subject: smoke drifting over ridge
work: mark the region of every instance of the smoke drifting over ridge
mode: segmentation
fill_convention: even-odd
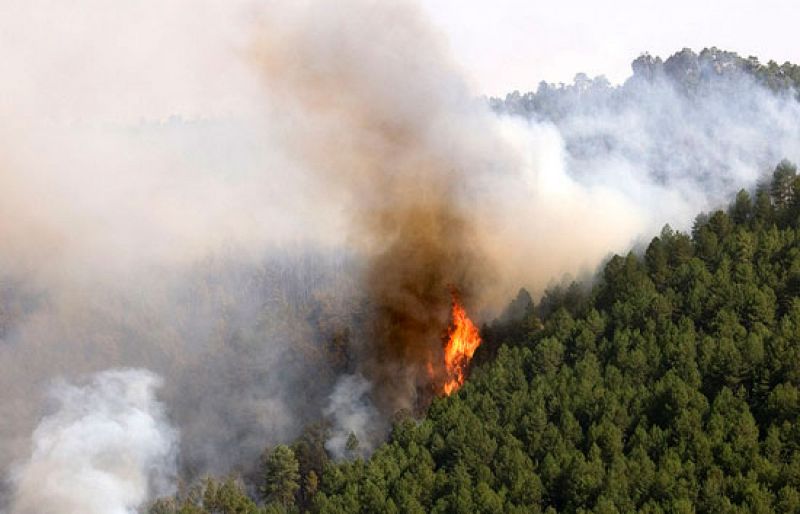
[[[145,366],[164,377],[163,402],[181,435],[181,464],[192,473],[227,471],[258,454],[263,446],[292,438],[304,423],[326,412],[345,430],[371,437],[363,424],[377,424],[398,409],[412,407],[427,378],[423,365],[440,350],[440,334],[447,326],[451,284],[459,288],[470,312],[499,307],[521,284],[539,292],[554,277],[593,268],[609,251],[623,251],[637,238],[668,222],[685,227],[695,213],[756,180],[777,155],[796,158],[800,117],[795,103],[744,81],[735,92],[714,89],[697,105],[662,84],[644,84],[623,114],[602,109],[580,111],[555,122],[496,115],[468,89],[442,41],[414,4],[350,0],[343,2],[230,3],[224,8],[208,3],[174,2],[164,15],[159,2],[144,3],[121,15],[90,1],[75,8],[89,39],[73,45],[75,37],[32,42],[20,29],[4,31],[12,49],[28,48],[28,59],[8,58],[12,71],[31,80],[30,89],[5,85],[0,123],[0,207],[2,327],[0,345],[0,463],[30,459],[30,436],[41,414],[40,391],[55,376],[71,378],[117,366]],[[214,118],[141,124],[135,121],[152,105],[181,112]],[[64,97],[50,93],[53,69],[69,69],[87,50],[97,64],[63,77]],[[90,44],[131,20],[144,32],[122,30],[110,47]],[[735,146],[739,167],[716,167]],[[140,55],[141,32],[161,42]],[[24,20],[37,10],[20,3],[13,6]],[[128,80],[107,79],[117,62]],[[58,6],[51,6],[44,28],[58,18]],[[692,151],[669,152],[676,138]],[[133,87],[145,78],[153,79],[154,88]],[[153,102],[135,100],[144,89]]]

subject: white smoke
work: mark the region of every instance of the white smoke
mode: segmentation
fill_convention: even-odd
[[[56,404],[54,411],[43,418],[32,437],[33,447],[29,460],[15,468],[12,478],[13,493],[12,514],[132,514],[153,495],[168,493],[173,486],[177,433],[167,421],[163,407],[154,397],[161,380],[146,370],[129,369],[104,371],[95,375],[84,385],[63,383],[52,386],[50,396]]]
[[[359,375],[343,375],[337,382],[329,398],[329,403],[323,413],[333,422],[329,438],[326,442],[325,447],[335,458],[340,459],[368,455],[378,443],[385,433],[386,423],[380,416],[370,399],[370,392],[372,385],[363,377]],[[358,442],[355,448],[348,448],[348,441]]]

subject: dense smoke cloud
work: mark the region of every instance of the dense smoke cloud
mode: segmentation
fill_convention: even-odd
[[[52,400],[57,403],[56,410],[43,418],[32,435],[33,447],[30,459],[15,469],[12,476],[15,489],[11,514],[55,514],[72,513],[95,514],[130,514],[153,494],[166,494],[174,483],[175,467],[176,433],[165,418],[163,406],[154,398],[154,390],[159,384],[159,379],[144,370],[114,370],[97,374],[85,385],[60,384],[51,390]]]
[[[181,436],[180,465],[188,475],[228,471],[255,461],[262,447],[291,439],[307,423],[327,414],[338,428],[330,447],[337,452],[352,431],[367,449],[385,422],[367,428],[364,421],[420,406],[432,383],[426,365],[441,363],[441,334],[447,328],[451,286],[458,288],[470,314],[496,312],[521,285],[540,293],[552,278],[592,269],[611,251],[622,251],[666,222],[685,228],[694,214],[753,182],[776,158],[797,156],[797,104],[747,81],[690,98],[659,81],[643,83],[624,102],[586,104],[584,96],[564,97],[564,117],[497,115],[467,87],[444,42],[414,4],[351,0],[340,2],[185,2],[145,2],[124,8],[87,0],[69,8],[46,2],[12,2],[0,30],[6,74],[25,78],[0,87],[0,462],[23,461],[43,410],[40,391],[55,376],[74,378],[118,366],[147,367],[165,378],[161,399]],[[82,28],[74,33],[48,32],[65,16]]]
[[[426,30],[419,12],[405,5],[379,6],[369,2],[354,2],[344,8],[319,4],[268,10],[254,60],[263,67],[268,94],[274,97],[288,128],[282,147],[290,148],[328,193],[339,197],[337,204],[348,206],[345,215],[350,218],[348,237],[367,259],[364,281],[372,317],[360,355],[359,370],[378,384],[378,400],[390,412],[402,407],[412,408],[416,389],[424,381],[426,362],[442,362],[436,345],[442,328],[447,325],[448,284],[470,289],[487,268],[480,266],[481,250],[478,234],[462,198],[467,159],[473,156],[486,159],[464,143],[479,141],[453,123],[452,115],[473,126],[480,126],[482,113],[441,55],[441,43]]]
[[[547,223],[561,227],[566,220],[581,225],[588,235],[578,238],[578,252],[573,258],[559,250],[555,257],[561,266],[590,264],[609,250],[609,245],[625,245],[632,234],[628,213],[607,200],[616,199],[603,191],[587,191],[569,181],[560,167],[542,171],[548,177],[541,181],[528,160],[539,150],[529,146],[539,135],[522,124],[497,119],[482,101],[472,97],[454,64],[449,62],[444,44],[428,27],[419,10],[408,4],[379,5],[373,2],[349,1],[345,6],[301,3],[289,8],[267,10],[253,60],[264,72],[265,90],[284,131],[279,142],[314,177],[316,185],[346,208],[348,242],[356,247],[365,260],[363,284],[371,314],[363,342],[355,346],[360,355],[356,369],[375,383],[375,400],[386,413],[418,407],[421,392],[429,388],[442,368],[441,334],[448,323],[451,287],[456,287],[469,308],[479,307],[510,291],[507,274],[529,273],[540,276],[551,270],[505,270],[507,254],[529,255],[532,233],[508,231],[507,227],[544,217]],[[591,217],[581,208],[571,213],[573,204],[597,209]],[[561,193],[555,205],[540,200]]]
[[[344,330],[337,313],[352,312],[351,256],[330,246],[340,240],[334,222],[307,204],[303,179],[269,141],[256,75],[240,52],[248,11],[242,2],[222,8],[211,3],[175,2],[166,7],[155,2],[124,7],[89,1],[71,7],[49,2],[11,2],[0,31],[6,74],[26,82],[4,81],[0,111],[0,385],[0,475],[7,479],[10,463],[26,458],[31,434],[42,414],[42,392],[56,375],[68,380],[116,366],[148,367],[166,379],[161,394],[181,434],[181,468],[190,476],[205,472],[225,472],[259,454],[265,445],[291,438],[304,423],[318,418],[339,368],[337,348],[328,346],[328,335]],[[298,390],[312,398],[297,403]],[[0,506],[10,499],[0,487]]]

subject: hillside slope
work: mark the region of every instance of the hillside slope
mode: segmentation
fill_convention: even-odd
[[[698,216],[691,235],[674,232],[667,226],[642,255],[614,256],[606,265],[598,284],[586,295],[579,286],[551,293],[540,309],[529,309],[524,317],[485,329],[488,345],[497,347],[496,359],[474,371],[471,381],[456,395],[434,402],[424,422],[404,421],[396,425],[390,441],[368,460],[327,467],[313,507],[321,512],[692,512],[796,512],[800,507],[800,429],[797,424],[800,377],[800,204],[794,167],[784,162],[776,169],[771,188],[758,190],[754,200],[743,190],[728,210]]]
[[[752,195],[742,190],[728,209],[697,216],[691,235],[665,228],[642,253],[611,257],[593,288],[577,284],[550,291],[535,309],[523,291],[503,320],[484,328],[483,364],[476,367],[466,385],[454,395],[434,401],[424,420],[398,419],[389,441],[368,459],[333,464],[324,454],[324,429],[310,430],[290,448],[279,446],[266,455],[261,472],[252,477],[268,505],[260,508],[245,496],[240,481],[204,482],[179,501],[160,501],[151,512],[278,512],[304,510],[319,512],[701,512],[800,512],[800,389],[800,182],[794,166],[785,161],[776,168],[771,182]],[[358,440],[347,442],[356,456]]]

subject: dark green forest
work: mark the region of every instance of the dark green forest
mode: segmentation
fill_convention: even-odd
[[[388,441],[369,458],[333,463],[324,450],[325,426],[311,426],[292,445],[266,449],[258,469],[240,476],[209,478],[181,490],[176,497],[159,500],[150,509],[151,514],[219,514],[278,512],[450,512],[635,512],[800,512],[800,360],[800,182],[795,165],[782,161],[769,180],[752,193],[742,189],[727,209],[697,215],[690,234],[665,228],[643,250],[610,257],[592,284],[577,283],[551,288],[536,306],[523,289],[501,318],[481,330],[485,342],[476,355],[470,379],[455,395],[434,400],[423,420],[398,415]],[[357,449],[355,437],[347,444]]]

